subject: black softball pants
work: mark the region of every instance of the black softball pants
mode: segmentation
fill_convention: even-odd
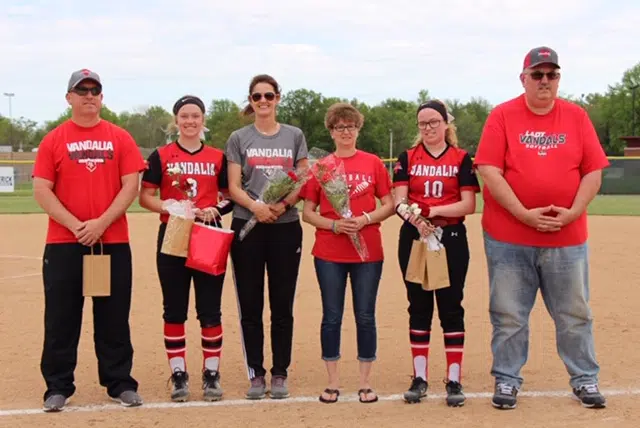
[[[231,251],[242,331],[242,337],[248,375],[249,379],[265,375],[263,348],[264,341],[263,320],[265,266],[268,276],[269,300],[271,314],[271,343],[273,363],[271,374],[275,376],[286,376],[291,362],[293,331],[293,308],[302,250],[302,228],[299,221],[268,224],[258,223],[243,241],[234,240]],[[247,221],[234,217],[231,228],[238,234]]]
[[[463,223],[443,227],[443,234],[441,240],[446,250],[450,283],[449,287],[431,291],[424,290],[421,285],[404,280],[407,292],[410,330],[430,331],[434,309],[434,294],[438,307],[438,312],[440,323],[444,333],[453,332],[464,332],[464,309],[462,305],[465,284],[470,258],[466,228]],[[399,233],[398,258],[403,278],[405,277],[413,240],[418,239],[419,234],[415,227],[405,221]]]
[[[186,258],[164,254],[160,252],[167,224],[161,222],[158,233],[156,260],[157,270],[163,297],[163,319],[166,323],[177,324],[184,324],[187,319],[191,285],[193,279],[195,294],[195,302],[197,317],[202,328],[217,326],[221,324],[221,299],[225,274],[217,275],[211,275],[205,272],[185,267]]]

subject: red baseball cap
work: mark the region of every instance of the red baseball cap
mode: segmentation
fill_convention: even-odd
[[[529,51],[525,57],[523,64],[523,69],[531,68],[543,64],[550,64],[556,67],[556,68],[560,68],[558,57],[557,53],[552,49],[545,46],[537,47]]]

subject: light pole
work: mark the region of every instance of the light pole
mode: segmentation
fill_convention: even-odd
[[[632,136],[636,136],[636,116],[637,118],[636,111],[636,91],[640,85],[640,84],[633,82],[632,81],[632,85],[630,88],[632,92],[632,101],[631,105],[632,115]]]
[[[394,162],[392,161],[393,155],[393,130],[391,129],[389,129],[389,138],[390,136],[389,145],[389,151],[390,173],[392,173],[393,169]]]
[[[8,97],[9,105],[9,117],[10,125],[9,129],[10,133],[10,143],[13,148],[13,133],[12,112],[12,98],[16,95],[13,93],[6,92],[2,95]],[[22,147],[20,147],[20,151],[22,151]]]

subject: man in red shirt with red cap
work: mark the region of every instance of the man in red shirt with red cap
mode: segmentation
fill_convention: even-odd
[[[527,359],[529,334],[528,320],[539,288],[549,312],[555,323],[558,351],[569,374],[574,397],[586,407],[601,408],[607,404],[598,387],[599,366],[596,360],[589,295],[587,231],[587,207],[600,188],[602,170],[609,164],[589,116],[581,107],[557,97],[560,78],[558,55],[554,50],[544,46],[533,49],[526,55],[520,77],[525,93],[499,105],[490,113],[482,133],[474,162],[484,183],[484,209],[482,220],[490,284],[490,316],[493,327],[492,345],[493,359],[492,372],[496,385],[492,403],[495,408],[515,409],[517,394],[523,382],[520,372]]]
[[[145,169],[144,159],[129,132],[99,117],[103,98],[101,78],[94,72],[84,69],[72,73],[67,88],[66,98],[72,110],[71,118],[48,133],[39,145],[33,173],[35,199],[49,217],[43,260],[43,275],[45,298],[44,346],[41,363],[41,369],[47,388],[44,397],[44,411],[61,411],[75,391],[74,378],[83,313],[83,256],[93,253],[110,255],[110,296],[93,297],[94,334],[100,384],[106,388],[109,397],[128,407],[143,404],[137,392],[138,384],[131,376],[133,352],[130,336],[129,320],[132,286],[132,262],[127,220],[125,213],[138,194],[139,173]]]

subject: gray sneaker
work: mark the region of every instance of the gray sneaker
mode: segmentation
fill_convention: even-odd
[[[503,383],[498,383],[495,388],[495,391],[491,402],[494,407],[498,409],[515,409],[517,405],[517,395],[519,391],[517,387]]]
[[[273,399],[283,399],[289,397],[289,393],[287,385],[287,378],[283,376],[273,376],[271,380],[271,384],[270,397]]]
[[[574,388],[573,390],[574,398],[580,401],[583,407],[590,408],[606,408],[606,400],[599,390],[598,386],[594,384],[589,385],[584,385],[579,388]]]
[[[135,407],[139,406],[143,404],[143,401],[136,391],[128,390],[123,392],[117,397],[112,399],[117,402],[119,402],[122,406],[127,407]]]
[[[70,399],[61,394],[55,394],[48,397],[45,401],[42,409],[46,412],[58,412],[62,410],[69,401]]]
[[[266,382],[264,376],[259,376],[251,379],[251,385],[246,394],[246,398],[254,400],[264,398],[266,394]]]

